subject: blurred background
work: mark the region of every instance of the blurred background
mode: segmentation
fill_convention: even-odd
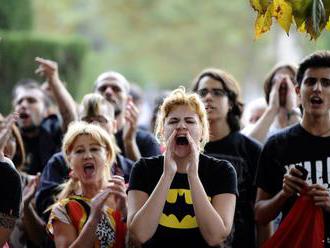
[[[279,61],[296,62],[315,49],[330,49],[330,33],[323,32],[317,41],[310,41],[308,36],[296,32],[293,25],[289,36],[276,24],[260,39],[254,40],[254,21],[257,15],[250,6],[248,0],[232,1],[211,0],[207,1],[187,0],[160,0],[156,1],[144,0],[77,0],[55,1],[33,0],[0,0],[0,112],[7,114],[11,109],[11,91],[16,82],[23,78],[34,78],[42,83],[42,79],[33,74],[37,66],[33,60],[37,56],[55,60],[59,63],[60,75],[76,100],[80,101],[83,95],[91,91],[93,83],[100,73],[107,70],[115,70],[125,75],[130,82],[134,82],[141,87],[149,104],[162,89],[172,89],[180,85],[189,87],[192,80],[202,69],[211,66],[221,68],[233,74],[240,83],[244,101],[247,102],[262,95],[262,85],[267,72]]]

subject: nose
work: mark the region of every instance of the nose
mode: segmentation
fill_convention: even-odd
[[[205,100],[209,100],[212,99],[212,92],[210,91],[208,91],[205,96],[204,98]]]
[[[187,129],[186,123],[184,121],[180,121],[177,126],[177,129]]]
[[[111,87],[109,86],[105,89],[104,94],[107,96],[112,96],[114,92],[113,91]]]
[[[320,80],[316,80],[318,81],[313,85],[313,91],[321,91],[322,89],[322,85]]]
[[[92,157],[92,156],[91,152],[87,149],[84,154],[84,159],[88,159]]]
[[[20,101],[19,102],[17,105],[17,107],[22,108],[27,108],[28,104],[28,101],[25,99],[23,99]]]

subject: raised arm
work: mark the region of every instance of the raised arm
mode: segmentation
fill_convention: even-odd
[[[51,91],[53,92],[55,100],[59,108],[59,110],[63,120],[63,124],[62,128],[64,132],[65,132],[70,122],[77,119],[77,113],[76,104],[70,93],[68,91],[61,80],[60,81],[58,70],[58,66],[57,62],[37,57],[35,60],[39,65],[36,71],[36,73],[42,76],[45,76],[49,85]]]
[[[232,227],[236,201],[236,195],[227,193],[215,195],[210,202],[198,175],[199,152],[197,146],[188,132],[188,138],[191,149],[191,159],[189,167],[187,169],[188,179],[191,190],[192,199],[195,215],[201,234],[209,245],[212,246],[218,245],[222,243],[230,233]]]
[[[177,170],[177,166],[172,156],[173,152],[170,147],[173,147],[174,139],[176,132],[173,132],[170,137],[168,149],[165,153],[164,164],[164,169],[159,181],[149,197],[147,193],[137,190],[132,190],[128,192],[128,222],[130,239],[133,243],[140,244],[144,243],[152,237],[156,231],[166,201],[167,195],[174,177]]]
[[[280,106],[279,103],[279,93],[280,81],[276,81],[271,90],[269,101],[269,105],[268,106],[263,114],[253,127],[246,133],[246,135],[255,139],[262,143],[266,140],[268,132],[270,127],[274,121],[279,111]]]
[[[137,125],[139,112],[137,108],[131,99],[129,99],[125,110],[125,124],[123,132],[123,141],[125,152],[126,157],[132,160],[132,161],[136,161],[141,158],[141,154],[137,145],[136,140]]]

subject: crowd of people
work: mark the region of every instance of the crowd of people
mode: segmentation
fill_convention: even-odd
[[[191,82],[191,90],[181,87],[164,93],[155,104],[150,128],[138,125],[142,109],[138,106],[143,99],[136,88],[120,73],[113,71],[103,72],[96,78],[92,92],[85,95],[80,103],[76,102],[61,80],[57,62],[36,57],[36,73],[46,79],[43,84],[26,78],[18,82],[12,92],[13,112],[7,116],[0,116],[0,247],[116,247],[234,247],[302,247],[330,247],[330,51],[317,51],[303,58],[299,65],[278,63],[265,77],[264,88],[265,98],[243,104],[239,84],[233,75],[221,69],[209,68],[202,70]],[[307,222],[306,214],[319,219],[317,224]],[[293,229],[297,234],[293,241],[288,236]]]

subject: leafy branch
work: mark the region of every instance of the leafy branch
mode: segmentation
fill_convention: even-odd
[[[289,36],[289,31],[292,24],[295,24],[298,31],[308,33],[312,39],[316,40],[324,29],[330,32],[330,21],[329,17],[330,13],[330,0],[250,0],[250,4],[257,13],[257,17],[255,23],[255,37],[258,38],[264,33],[268,32],[272,24],[273,17],[286,32]]]

